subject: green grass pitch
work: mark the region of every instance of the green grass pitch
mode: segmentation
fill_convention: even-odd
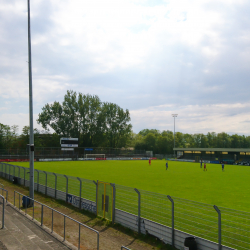
[[[41,170],[74,176],[92,180],[97,180],[114,183],[126,186],[177,197],[205,203],[250,212],[250,187],[249,182],[250,170],[250,166],[225,165],[225,171],[222,172],[221,164],[207,164],[208,171],[203,171],[198,163],[177,162],[169,161],[169,167],[167,171],[165,167],[166,160],[153,160],[150,167],[147,160],[129,160],[125,161],[119,160],[102,161],[48,162],[35,162],[35,168]],[[14,165],[28,167],[30,163],[19,162]]]

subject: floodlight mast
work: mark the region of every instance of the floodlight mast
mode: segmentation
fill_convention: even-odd
[[[30,172],[30,178],[29,197],[34,200],[34,143],[33,124],[33,106],[32,87],[32,69],[31,50],[31,41],[30,22],[30,0],[27,0],[28,16],[28,57],[29,77],[29,122],[30,128],[29,147],[29,152]],[[33,202],[31,199],[29,205],[33,207]]]
[[[177,114],[172,114],[172,115],[174,118],[174,149],[175,147],[175,118],[179,115]],[[174,158],[175,156],[175,149],[174,151]]]

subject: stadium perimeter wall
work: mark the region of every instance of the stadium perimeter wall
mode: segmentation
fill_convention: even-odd
[[[222,245],[219,249],[219,244],[191,234],[156,222],[145,217],[145,218],[141,215],[130,213],[119,208],[115,208],[114,213],[114,222],[122,225],[133,230],[134,231],[138,231],[143,234],[149,234],[154,236],[160,239],[167,244],[173,245],[178,249],[183,249],[184,245],[184,241],[186,237],[194,236],[196,239],[198,250],[216,250],[218,249],[225,250],[242,249],[240,248],[232,248]],[[57,178],[62,175],[46,172],[46,183],[36,182],[34,186],[35,190],[53,198],[59,199],[67,202],[71,204],[76,207],[80,207],[93,213],[97,212],[96,202],[92,200],[88,199],[69,193],[68,187],[71,185],[73,191],[72,181],[77,178],[73,177],[67,176],[67,186],[65,190],[60,190],[56,188],[56,181],[54,184],[55,188],[48,186],[48,176],[57,176]],[[20,170],[24,167],[20,167],[2,163],[0,166],[0,176],[11,181],[12,181],[14,177],[17,177],[18,184],[23,185],[29,188],[29,180],[26,179],[27,175],[25,177],[25,169],[23,179],[20,175]],[[96,192],[95,187],[96,185],[94,181],[86,180],[82,179],[82,181],[86,181],[84,190],[86,191],[92,185],[94,193]],[[117,185],[118,190],[126,190],[129,188]],[[40,175],[45,173],[45,171],[39,171],[35,170],[40,173]],[[138,221],[140,221],[140,226],[138,225]],[[148,193],[144,190],[145,194]],[[38,173],[38,181],[39,179],[39,175]],[[119,201],[117,198],[117,204]],[[140,192],[143,194],[143,191]],[[119,204],[116,205],[119,207]]]

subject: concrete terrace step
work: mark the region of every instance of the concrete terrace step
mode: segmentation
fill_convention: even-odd
[[[23,215],[17,211],[9,204],[5,206],[5,228],[0,230],[0,242],[2,242],[4,246],[1,247],[0,243],[0,249],[19,250],[56,250],[77,249],[69,244],[65,245],[57,239],[59,237],[54,237],[50,234],[41,228],[35,223],[31,221]],[[2,210],[0,214],[1,215]]]

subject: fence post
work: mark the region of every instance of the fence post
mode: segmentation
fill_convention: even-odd
[[[168,198],[172,204],[172,245],[174,248],[174,202],[172,198],[168,195],[167,196]]]
[[[19,166],[19,171],[18,176],[19,180],[19,184],[21,184],[20,177],[20,168]]]
[[[12,181],[15,176],[16,178],[16,172],[15,174],[16,171],[15,170],[17,166],[15,165],[13,165],[13,170],[12,177]]]
[[[33,169],[37,172],[37,189],[36,189],[38,193],[39,187],[39,171],[37,169]]]
[[[138,232],[140,235],[141,232],[140,225],[141,217],[140,219],[141,215],[140,216],[141,212],[141,196],[139,190],[135,188],[134,190],[137,192],[138,196]]]
[[[82,185],[82,180],[78,177],[76,178],[80,181],[80,185],[79,196],[79,209],[81,209],[81,199]]]
[[[55,200],[57,197],[57,176],[54,172],[53,174],[55,177]]]
[[[96,186],[96,215],[98,215],[97,210],[98,210],[97,206],[98,194],[98,179],[97,182],[93,181]]]
[[[26,171],[25,167],[23,167],[24,171],[24,187],[25,185],[25,181],[26,183],[25,178]]]
[[[218,214],[218,250],[221,250],[222,249],[221,242],[221,212],[217,206],[215,205],[213,206],[216,211]]]
[[[9,165],[9,182],[10,180],[10,173],[11,165]]]
[[[110,183],[112,184],[111,185],[113,188],[113,200],[112,215],[112,224],[116,223],[115,222],[115,207],[116,193],[116,189],[115,184]]]
[[[41,206],[41,226],[43,226],[43,203]]]
[[[4,229],[4,224],[5,210],[5,201],[3,196],[0,197],[3,199],[2,207],[3,205],[2,218],[2,229]]]
[[[45,181],[45,195],[47,195],[47,172],[46,171],[42,171],[44,172],[46,176]]]
[[[67,204],[68,192],[68,179],[67,175],[64,175],[64,176],[66,179],[66,202]]]

